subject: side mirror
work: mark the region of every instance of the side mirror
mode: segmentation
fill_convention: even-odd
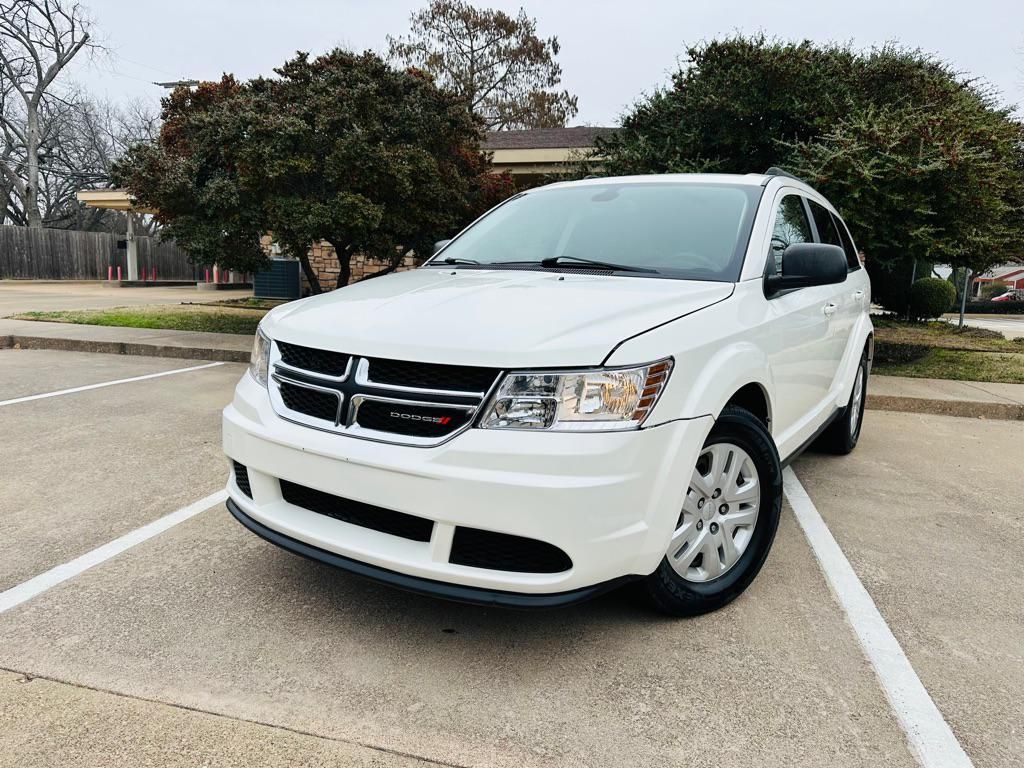
[[[782,274],[765,276],[765,295],[770,296],[781,291],[814,286],[843,283],[847,276],[847,262],[844,250],[840,246],[816,243],[795,243],[788,246],[783,253],[782,262]]]
[[[452,239],[444,239],[434,243],[433,254],[437,253],[447,245]]]

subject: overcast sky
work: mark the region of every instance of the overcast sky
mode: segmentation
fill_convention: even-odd
[[[564,87],[578,95],[580,111],[573,124],[615,125],[620,114],[642,93],[666,82],[687,44],[740,31],[821,42],[847,40],[860,48],[895,41],[932,52],[964,71],[996,85],[1006,103],[1024,103],[1024,7],[1019,0],[983,0],[935,2],[924,0],[850,0],[830,3],[825,0],[762,0],[703,2],[692,0],[525,0],[512,2],[480,0],[478,4],[514,12],[521,6],[537,19],[540,35],[560,38]],[[319,53],[335,46],[384,51],[387,35],[407,32],[409,13],[427,1],[387,0],[360,3],[353,0],[176,0],[154,3],[123,0],[84,0],[112,54],[108,59],[77,65],[70,76],[91,92],[118,102],[135,97],[157,103],[162,91],[150,82],[182,78],[214,79],[227,70],[242,78],[268,73],[299,49]]]

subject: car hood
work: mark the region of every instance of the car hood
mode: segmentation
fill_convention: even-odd
[[[719,301],[732,294],[733,284],[666,279],[523,270],[442,269],[430,267],[365,280],[338,290],[284,305],[268,314],[262,328],[273,339],[351,354],[414,361],[507,368],[599,365],[620,341]]]

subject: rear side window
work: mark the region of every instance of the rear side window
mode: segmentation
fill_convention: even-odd
[[[847,258],[848,266],[848,271],[854,271],[861,268],[860,259],[847,228],[838,216],[833,215],[833,219],[840,235],[841,243]]]
[[[787,194],[782,200],[776,213],[769,252],[767,267],[769,274],[781,274],[782,268],[783,253],[788,246],[795,243],[813,242],[810,226],[802,200],[797,194]]]
[[[819,237],[819,242],[842,247],[840,236],[838,230],[830,212],[819,204],[812,200],[808,200],[809,204]]]

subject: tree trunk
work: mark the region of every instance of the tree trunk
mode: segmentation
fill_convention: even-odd
[[[310,261],[308,250],[298,254],[299,261],[306,277],[312,294],[319,294],[323,292],[320,283],[319,278]]]
[[[337,287],[340,288],[348,285],[351,278],[351,260],[352,254],[347,252],[338,253],[338,257],[340,272]]]
[[[907,294],[908,298],[906,318],[909,322],[912,318],[912,309],[910,303],[910,295],[913,288],[913,285],[916,279],[917,264],[915,258],[912,263],[911,275]]]
[[[40,130],[38,110],[38,105],[30,102],[27,106],[26,157],[26,183],[22,203],[27,226],[35,228],[42,228],[42,219],[39,208],[39,156]]]

